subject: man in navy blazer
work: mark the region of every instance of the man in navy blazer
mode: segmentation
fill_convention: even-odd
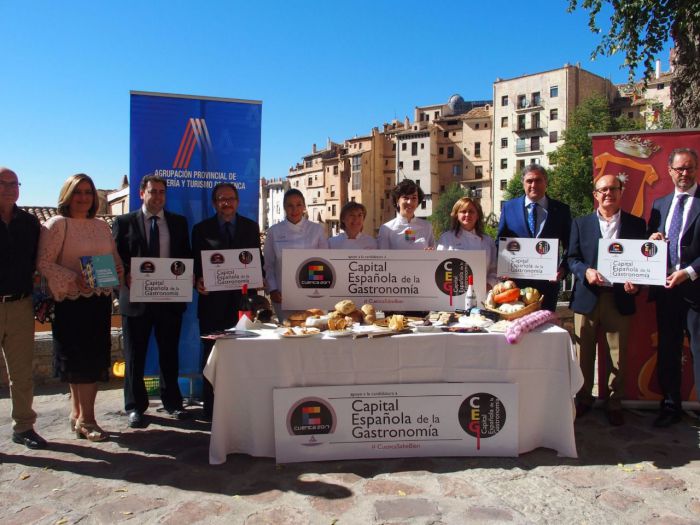
[[[214,188],[212,194],[212,203],[217,214],[193,226],[192,237],[192,244],[194,255],[194,271],[196,288],[199,293],[198,309],[199,327],[202,334],[214,331],[227,329],[236,325],[241,298],[240,290],[220,291],[208,291],[204,285],[201,255],[202,250],[249,249],[258,251],[262,265],[262,255],[260,251],[260,234],[258,224],[252,220],[238,214],[239,196],[236,187],[230,183],[219,183]],[[213,406],[213,389],[205,377],[203,391],[203,410],[205,419],[211,419]],[[204,341],[203,345],[202,368],[204,367],[213,347],[213,341]],[[252,295],[256,293],[251,290],[248,294]]]
[[[596,212],[575,219],[571,230],[568,261],[569,267],[575,278],[570,307],[574,311],[575,337],[584,383],[576,396],[576,406],[577,416],[582,416],[592,408],[594,400],[592,393],[597,342],[599,330],[605,334],[608,348],[605,356],[608,392],[607,413],[609,422],[616,426],[624,424],[621,404],[624,394],[624,379],[630,320],[635,312],[635,297],[637,286],[629,282],[610,285],[597,269],[599,239],[646,239],[646,225],[645,220],[620,210],[623,189],[621,181],[613,175],[603,175],[596,181],[593,195],[598,204]]]
[[[159,353],[160,383],[160,394],[164,409],[179,420],[189,416],[183,409],[183,399],[178,385],[179,367],[178,353],[182,316],[188,304],[181,302],[146,303],[134,303],[130,302],[131,266],[131,257],[150,257],[190,258],[191,253],[187,220],[184,216],[168,212],[164,208],[166,197],[166,183],[163,178],[147,174],[140,182],[140,196],[143,202],[139,210],[118,217],[113,226],[113,233],[118,251],[125,267],[125,284],[120,287],[119,298],[124,340],[125,368],[124,399],[130,427],[137,428],[145,426],[144,413],[149,405],[144,379],[145,362],[150,333],[154,331]],[[157,225],[158,237],[157,248],[149,244],[154,227],[150,224],[155,220]],[[151,253],[155,249],[158,254]]]
[[[571,215],[569,206],[546,195],[548,181],[546,169],[537,164],[531,164],[523,169],[522,180],[525,195],[505,202],[501,215],[498,229],[497,240],[503,237],[548,238],[555,238],[559,240],[561,249],[561,255],[556,278],[550,281],[542,280],[530,280],[520,279],[516,281],[520,288],[531,286],[538,289],[544,296],[543,308],[555,311],[559,289],[559,283],[568,273],[567,257],[571,224]],[[528,211],[530,206],[534,206],[535,223],[533,232],[528,223]]]
[[[668,241],[669,257],[665,287],[652,287],[650,295],[656,302],[656,311],[658,334],[657,376],[663,395],[658,416],[653,426],[666,427],[681,420],[681,392],[682,348],[684,336],[687,332],[693,357],[695,387],[700,379],[700,278],[700,189],[697,182],[698,155],[696,151],[688,148],[676,148],[669,157],[668,164],[669,174],[674,183],[675,191],[654,201],[649,221],[650,239]]]

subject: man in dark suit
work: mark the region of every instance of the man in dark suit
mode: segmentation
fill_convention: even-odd
[[[570,238],[568,263],[575,280],[570,306],[574,312],[575,336],[584,383],[576,396],[576,411],[579,418],[592,408],[594,400],[592,393],[597,342],[599,330],[605,334],[608,348],[605,355],[608,391],[607,414],[609,422],[615,426],[624,424],[621,401],[624,397],[624,378],[630,321],[635,311],[635,295],[638,290],[637,286],[629,282],[610,285],[597,269],[599,239],[646,239],[646,221],[620,210],[623,188],[620,180],[613,175],[603,175],[596,181],[593,195],[599,206],[594,213],[574,219]]]
[[[196,288],[199,293],[198,312],[200,334],[234,327],[238,321],[238,309],[241,299],[241,292],[237,290],[208,292],[204,284],[201,256],[203,250],[241,249],[245,248],[256,249],[260,254],[260,236],[259,227],[257,223],[237,213],[239,198],[237,188],[232,183],[219,183],[214,188],[212,194],[212,204],[217,214],[195,225],[192,232],[192,243],[194,255],[194,268]],[[204,378],[203,395],[204,419],[211,419],[213,406],[213,390],[211,384]],[[213,341],[204,341],[203,346],[202,370],[213,347]]]
[[[519,287],[535,287],[544,295],[543,307],[555,312],[559,288],[559,283],[568,273],[567,255],[571,225],[571,215],[569,206],[546,195],[548,180],[546,171],[541,165],[531,164],[523,169],[522,178],[525,195],[505,202],[500,219],[497,238],[508,237],[535,238],[555,238],[559,240],[561,249],[560,261],[556,277],[549,281],[543,280],[516,280]]]
[[[119,297],[122,318],[126,367],[124,388],[125,408],[129,418],[129,427],[142,428],[146,423],[143,415],[149,404],[144,381],[145,362],[150,333],[154,331],[159,353],[160,381],[160,394],[164,409],[178,419],[188,418],[188,413],[184,410],[182,396],[178,385],[179,365],[178,351],[183,312],[187,305],[181,302],[145,303],[131,303],[129,294],[131,261],[132,257],[190,258],[191,254],[188,225],[185,217],[164,210],[166,198],[166,181],[159,177],[147,174],[140,182],[140,194],[143,204],[139,210],[117,217],[113,227],[113,233],[119,253],[125,266],[126,284],[121,286]]]
[[[675,191],[654,201],[649,221],[650,240],[668,240],[668,261],[666,285],[662,287],[653,287],[650,295],[656,302],[656,312],[658,331],[658,347],[657,376],[663,395],[658,416],[653,426],[666,427],[681,421],[681,360],[684,335],[688,335],[694,366],[694,376],[696,388],[700,377],[700,278],[700,189],[697,183],[698,156],[696,151],[686,148],[677,148],[671,153],[668,163],[669,174],[675,185]]]

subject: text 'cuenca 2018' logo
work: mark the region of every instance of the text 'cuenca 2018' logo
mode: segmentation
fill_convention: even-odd
[[[322,399],[313,397],[308,397],[297,401],[289,410],[287,416],[287,428],[290,435],[300,436],[330,434],[335,431],[336,421],[336,415],[331,405],[326,401]]]
[[[475,393],[464,400],[461,404],[458,413],[458,418],[461,428],[469,435],[476,438],[477,442],[477,450],[480,450],[481,438],[488,438],[492,437],[502,430],[506,421],[506,412],[503,404],[498,397],[489,393]]]
[[[335,280],[334,269],[328,261],[318,258],[305,260],[298,268],[296,277],[298,287],[306,289],[325,289],[333,287]]]

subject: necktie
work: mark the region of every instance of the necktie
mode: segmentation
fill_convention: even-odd
[[[536,228],[537,220],[537,213],[536,209],[537,207],[537,203],[531,202],[528,206],[528,225],[531,235],[533,238],[537,236]]]
[[[157,222],[159,217],[155,216],[150,217],[151,224],[150,228],[149,247],[149,255],[153,257],[160,257],[159,227]]]
[[[233,248],[234,242],[234,228],[232,223],[231,222],[227,222],[225,223],[225,227],[227,242],[227,247],[229,248]]]
[[[679,263],[679,253],[678,246],[683,219],[683,214],[685,202],[688,196],[687,194],[678,194],[676,206],[674,210],[668,232],[669,247],[668,245],[671,266],[671,270],[675,270]]]

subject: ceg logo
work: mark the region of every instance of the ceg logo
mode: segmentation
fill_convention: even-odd
[[[439,290],[446,295],[453,296],[458,296],[466,293],[468,285],[468,278],[472,273],[472,269],[464,260],[456,258],[451,258],[443,261],[437,266],[435,273],[435,282]]]
[[[498,397],[492,394],[483,392],[473,394],[465,399],[461,404],[458,413],[458,418],[461,428],[469,435],[476,438],[477,444],[477,450],[480,450],[481,442],[481,438],[491,438],[502,430],[506,421],[506,414],[505,407]]]

